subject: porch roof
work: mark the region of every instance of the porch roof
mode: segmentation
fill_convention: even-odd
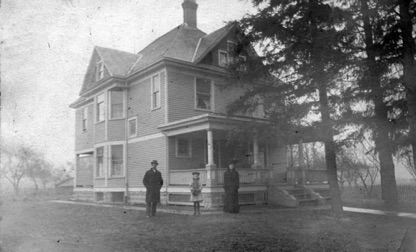
[[[269,121],[265,119],[249,117],[239,116],[226,116],[225,114],[213,113],[208,113],[188,118],[160,125],[158,128],[160,130],[168,136],[173,136],[197,131],[213,129],[224,130],[228,130],[234,127],[245,124],[250,123],[269,123]]]

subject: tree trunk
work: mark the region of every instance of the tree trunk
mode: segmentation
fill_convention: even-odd
[[[415,52],[415,42],[412,35],[413,28],[410,11],[410,0],[399,0],[400,22],[400,26],[402,35],[403,45],[403,77],[404,83],[406,87],[407,97],[408,116],[408,120],[410,127],[409,138],[411,142],[413,155],[413,163],[416,167],[416,71],[414,62]]]
[[[336,217],[341,217],[343,214],[343,210],[339,185],[338,181],[336,159],[336,152],[332,123],[330,116],[329,105],[327,91],[327,86],[329,83],[324,67],[323,56],[326,52],[325,51],[323,36],[319,33],[317,25],[317,18],[320,14],[318,10],[314,4],[318,4],[315,1],[309,1],[311,11],[312,9],[311,26],[312,47],[311,60],[313,68],[312,78],[315,85],[318,89],[319,95],[319,101],[321,117],[321,135],[324,142],[325,158],[327,171],[327,175],[330,189],[331,203],[331,210]]]
[[[373,33],[370,21],[368,5],[366,0],[361,0],[363,16],[364,32],[367,57],[366,63],[368,68],[369,80],[369,86],[371,90],[372,99],[374,103],[374,117],[375,119],[374,136],[375,147],[379,157],[380,167],[382,198],[388,206],[394,206],[398,205],[398,194],[395,177],[394,165],[392,153],[390,147],[391,145],[389,139],[389,127],[390,127],[387,114],[387,108],[384,103],[383,96],[383,91],[380,82],[381,74],[378,69],[376,59],[376,54],[373,41]]]

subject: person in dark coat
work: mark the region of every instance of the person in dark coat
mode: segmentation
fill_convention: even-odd
[[[224,188],[225,194],[223,211],[229,213],[238,213],[239,211],[238,188],[239,190],[239,174],[235,169],[235,165],[238,161],[234,159],[229,162],[229,166],[227,170],[224,174]]]
[[[144,177],[143,179],[143,183],[146,188],[146,202],[147,206],[146,209],[146,217],[155,216],[157,203],[161,202],[160,201],[160,190],[163,185],[163,181],[161,173],[157,170],[157,166],[158,164],[157,160],[153,160],[151,163],[152,167],[146,172]]]

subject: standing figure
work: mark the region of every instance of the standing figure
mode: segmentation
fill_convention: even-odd
[[[160,201],[160,190],[163,185],[163,181],[161,173],[157,170],[157,166],[158,164],[157,160],[153,160],[151,163],[152,167],[146,172],[144,177],[143,179],[143,183],[146,188],[146,205],[147,203],[146,212],[146,217],[155,216],[157,203],[161,202]]]
[[[198,214],[199,216],[200,214],[200,202],[203,201],[202,188],[203,186],[199,178],[200,173],[198,172],[192,172],[193,178],[189,185],[190,191],[191,191],[190,200],[191,201],[193,202],[194,210],[194,215]]]
[[[233,213],[238,213],[239,211],[238,188],[239,190],[239,174],[235,169],[235,165],[238,161],[234,159],[229,162],[228,170],[224,173],[224,189],[225,191],[224,206],[223,208],[224,212]]]

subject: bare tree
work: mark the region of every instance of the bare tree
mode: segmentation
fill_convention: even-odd
[[[14,189],[15,195],[19,195],[19,187],[20,183],[28,171],[27,168],[31,158],[32,152],[29,148],[25,147],[19,147],[16,151],[9,149],[3,150],[2,156],[1,171],[3,176],[12,184]]]
[[[410,174],[415,181],[416,183],[416,165],[414,164],[414,160],[412,151],[408,148],[404,149],[402,149],[398,155],[398,157],[397,158],[400,163],[403,164]]]

